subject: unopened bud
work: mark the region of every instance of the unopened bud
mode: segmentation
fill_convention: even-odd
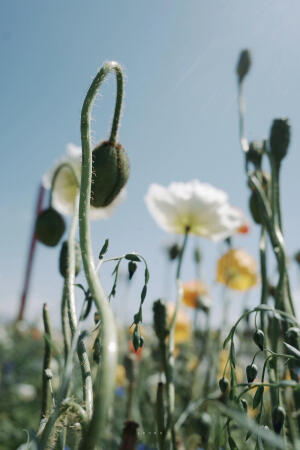
[[[67,273],[68,259],[69,255],[68,248],[68,241],[64,241],[62,245],[60,254],[59,263],[59,270],[61,275],[65,278]],[[74,243],[75,259],[75,276],[77,276],[80,271],[81,267],[81,253],[79,244],[76,240]]]
[[[284,408],[280,406],[276,407],[275,407],[272,412],[272,420],[274,431],[279,435],[283,426],[286,414]]]
[[[154,302],[153,306],[154,322],[154,326],[155,332],[159,340],[163,341],[166,337],[168,332],[167,323],[167,316],[166,307],[162,301],[158,300]]]
[[[249,70],[251,66],[251,55],[249,50],[247,49],[243,49],[245,50],[242,50],[239,56],[239,58],[236,70],[237,72],[239,83],[241,83],[249,71]]]
[[[261,167],[261,163],[263,154],[264,146],[264,141],[253,141],[249,143],[249,148],[246,154],[247,161],[252,163],[255,167],[259,169]]]
[[[255,343],[259,348],[261,350],[265,349],[264,348],[264,334],[262,330],[258,329],[254,332],[253,339]]]
[[[225,393],[227,390],[229,386],[229,382],[227,378],[226,377],[222,377],[219,381],[219,386],[222,393]]]
[[[52,247],[56,246],[59,241],[64,233],[65,229],[65,222],[61,214],[57,212],[54,208],[50,207],[44,210],[38,215],[35,226],[35,231],[37,239],[44,244],[48,246]]]
[[[273,122],[270,135],[270,143],[271,153],[276,163],[280,163],[282,159],[286,156],[290,139],[290,125],[289,120],[284,118],[276,119]]]
[[[247,379],[248,383],[249,383],[253,382],[256,377],[257,373],[257,366],[255,364],[251,364],[246,367],[246,371]]]

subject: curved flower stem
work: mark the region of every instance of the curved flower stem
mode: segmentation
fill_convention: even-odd
[[[47,417],[49,406],[49,380],[47,376],[46,371],[50,367],[51,355],[51,348],[48,341],[45,338],[44,359],[43,365],[42,384],[42,403],[41,416],[41,420]],[[43,306],[43,316],[44,330],[46,335],[51,339],[51,331],[48,310],[46,302]]]
[[[95,385],[95,395],[93,416],[87,431],[85,440],[81,444],[81,450],[94,450],[104,432],[108,412],[112,402],[114,387],[114,377],[117,359],[117,332],[115,322],[111,308],[96,273],[92,250],[89,218],[91,189],[92,167],[92,152],[90,144],[90,116],[93,103],[98,89],[107,75],[113,70],[118,74],[122,71],[120,67],[115,61],[104,65],[98,73],[92,83],[89,89],[83,104],[81,116],[82,167],[80,195],[79,214],[80,243],[83,263],[86,276],[90,291],[92,295],[101,318],[102,345],[101,364],[99,368]],[[116,129],[111,137],[116,138]],[[115,114],[116,118],[114,122],[118,121],[118,115]]]
[[[80,183],[80,182],[75,170],[71,163],[67,162],[64,162],[57,167],[53,174],[51,181],[51,185],[49,203],[50,208],[52,205],[53,198],[53,194],[55,183],[60,171],[65,168],[68,168],[71,172],[78,187],[79,189]]]
[[[189,229],[187,228],[185,233],[184,238],[183,244],[180,252],[176,274],[177,294],[175,310],[171,320],[169,328],[168,351],[167,360],[168,358],[168,369],[166,373],[167,391],[168,413],[168,424],[171,430],[171,434],[172,444],[173,450],[177,448],[176,440],[176,436],[175,432],[174,423],[175,395],[174,382],[174,368],[175,360],[174,356],[175,342],[175,333],[176,319],[179,307],[183,292],[182,283],[180,278],[181,276],[181,270],[184,252],[186,247],[188,237]]]
[[[68,312],[69,322],[72,338],[73,340],[77,325],[78,327],[77,321],[75,301],[74,282],[75,284],[75,236],[78,218],[78,197],[77,195],[74,204],[74,212],[70,228],[68,239],[68,260],[65,283],[66,293],[66,300]],[[77,347],[78,358],[79,360],[82,374],[83,390],[83,401],[84,401],[88,418],[91,418],[93,406],[93,391],[91,371],[88,357],[83,339],[79,339]]]
[[[68,354],[70,349],[70,336],[68,320],[67,302],[66,287],[66,280],[64,283],[61,304],[61,323],[63,335],[64,347],[64,352],[65,362],[66,364]]]
[[[114,69],[116,74],[117,88],[116,100],[114,114],[111,131],[110,138],[110,142],[115,143],[117,139],[118,130],[121,112],[122,107],[123,95],[123,75],[121,69],[119,65],[116,65]],[[113,64],[118,64],[116,63],[110,63]]]

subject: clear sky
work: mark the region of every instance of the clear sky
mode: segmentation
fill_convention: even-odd
[[[245,87],[247,106],[246,128],[249,139],[260,139],[268,135],[271,122],[274,117],[289,116],[292,126],[292,142],[282,173],[284,222],[289,254],[300,248],[299,174],[300,166],[300,92],[299,87],[300,71],[299,38],[300,4],[298,0],[163,0],[129,0],[125,1],[83,0],[14,1],[2,0],[0,7],[1,106],[0,111],[1,175],[1,290],[0,313],[2,318],[15,316],[22,287],[24,268],[33,219],[32,214],[41,177],[64,152],[68,141],[80,145],[79,121],[82,102],[91,81],[104,60],[117,60],[123,65],[126,76],[126,96],[120,133],[120,141],[130,155],[131,169],[127,201],[118,208],[110,220],[93,223],[93,238],[96,254],[106,237],[110,238],[110,257],[134,250],[144,255],[149,262],[151,278],[146,308],[149,317],[152,300],[162,295],[172,297],[165,279],[165,258],[161,247],[171,237],[157,227],[145,207],[144,196],[152,181],[165,185],[173,181],[187,181],[195,178],[212,184],[228,192],[231,203],[247,212],[248,193],[243,172],[243,159],[239,148],[235,67],[239,50],[249,47],[253,56],[253,67]],[[40,315],[42,302],[47,301],[54,315],[58,310],[62,281],[57,272],[58,249],[50,249],[38,246],[26,318],[33,320]],[[107,137],[113,108],[115,83],[112,77],[105,85],[93,111],[93,134],[95,143]],[[213,281],[216,260],[221,248],[210,242],[200,241],[204,256],[203,276],[207,282]],[[138,303],[137,286],[127,296],[120,286],[120,294],[116,301],[119,315],[128,318]],[[245,248],[257,259],[257,231],[254,224],[250,236],[237,238],[236,244]],[[184,280],[193,277],[190,246],[184,270]],[[110,273],[113,267],[104,268],[104,284],[111,285]],[[214,291],[215,311],[219,311],[219,290]],[[258,302],[259,291],[254,291],[251,302]],[[294,290],[299,291],[297,278],[294,270]],[[234,295],[234,306],[240,302],[240,296]],[[139,287],[141,280],[138,276],[134,284]]]

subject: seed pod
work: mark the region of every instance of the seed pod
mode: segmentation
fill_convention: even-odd
[[[261,164],[263,153],[264,141],[253,141],[249,143],[249,148],[246,154],[247,162],[251,162],[258,170],[261,166]]]
[[[247,414],[248,408],[248,404],[246,400],[247,399],[241,398],[240,401],[243,411]]]
[[[65,278],[67,273],[68,257],[68,241],[64,241],[62,245],[60,254],[59,263],[59,270],[61,275]],[[76,240],[74,243],[75,257],[75,276],[77,276],[80,271],[81,267],[81,253],[79,244]]]
[[[153,306],[154,322],[154,326],[155,332],[159,340],[162,341],[165,339],[168,333],[167,322],[167,314],[165,305],[163,304],[161,300],[158,300],[154,302]]]
[[[225,393],[227,390],[229,386],[229,381],[226,377],[222,377],[219,381],[219,386],[222,393]]]
[[[130,280],[131,280],[137,268],[137,264],[133,261],[129,261],[128,266],[129,281]]]
[[[251,66],[251,55],[249,50],[247,49],[243,49],[245,50],[242,50],[239,56],[239,58],[236,70],[237,71],[238,79],[239,83],[241,83],[248,72]]]
[[[290,140],[290,124],[288,119],[284,118],[274,120],[272,125],[270,137],[270,142],[271,154],[273,155],[275,162],[279,164],[284,157],[286,156],[288,147]]]
[[[93,155],[92,174],[91,197],[90,202],[93,207],[106,207],[115,199],[128,180],[129,174],[129,159],[123,147],[119,144],[107,141],[103,142],[93,150],[92,157]]]
[[[256,377],[257,373],[257,366],[255,364],[251,364],[246,367],[246,371],[247,379],[248,383],[249,383],[253,382]]]
[[[253,219],[255,223],[260,224],[262,223],[261,215],[260,210],[259,197],[258,199],[257,193],[253,191],[250,196],[249,201],[249,208]]]
[[[199,422],[199,432],[201,437],[204,442],[208,442],[211,426],[211,418],[209,414],[205,412],[204,412],[200,415]]]
[[[262,352],[264,348],[264,334],[262,330],[258,329],[257,328],[253,336],[253,339],[255,343],[259,348]]]
[[[282,428],[284,423],[286,413],[284,408],[280,406],[276,407],[275,407],[272,412],[272,420],[274,431],[278,434],[280,434]]]
[[[37,239],[44,244],[48,246],[52,247],[56,246],[59,241],[64,233],[65,229],[65,222],[61,214],[57,212],[54,208],[50,207],[42,211],[37,218],[35,226],[35,231]]]

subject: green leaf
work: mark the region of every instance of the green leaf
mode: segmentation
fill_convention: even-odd
[[[149,280],[149,271],[146,265],[145,270],[145,285],[148,284]]]
[[[253,399],[253,409],[256,409],[261,402],[263,398],[264,388],[264,386],[260,385],[257,389]]]
[[[236,365],[236,358],[234,342],[232,340],[230,348],[230,358],[231,362],[235,369]]]
[[[102,259],[103,259],[104,256],[108,249],[109,241],[109,239],[106,239],[104,244],[100,251],[99,256],[100,261]]]
[[[238,448],[234,440],[230,435],[228,438],[228,442],[231,450],[238,450]]]
[[[144,285],[144,286],[141,293],[141,303],[143,304],[144,301],[147,293],[147,285]]]
[[[227,345],[232,336],[233,330],[232,328],[225,340],[223,344],[223,348],[224,350]]]
[[[140,262],[140,258],[134,253],[130,253],[125,255],[125,259],[126,259],[131,261]]]

